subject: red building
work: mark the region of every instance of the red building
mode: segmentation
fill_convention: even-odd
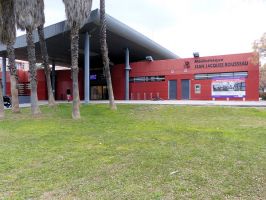
[[[259,67],[251,62],[252,53],[203,57],[196,55],[192,58],[180,58],[176,55],[145,36],[112,17],[107,15],[107,28],[109,56],[115,99],[120,100],[130,100],[168,99],[179,100],[183,99],[200,100],[259,100]],[[101,28],[99,23],[100,17],[99,10],[93,10],[85,25],[81,28],[79,36],[80,37],[79,58],[78,62],[80,69],[79,78],[80,98],[85,100],[85,103],[89,103],[89,100],[95,100],[108,99],[108,95],[104,73],[99,38]],[[71,70],[56,70],[58,65],[70,69],[71,61],[70,29],[65,26],[66,21],[62,21],[44,28],[46,44],[49,57],[49,62],[52,66],[51,81],[56,100],[66,100],[68,93],[72,93]],[[2,57],[2,70],[1,79],[3,86],[3,94],[10,95],[10,91],[9,72],[6,73],[7,65],[7,53],[6,46],[0,44],[0,57]],[[30,93],[28,72],[18,67],[19,71],[19,92],[22,102],[29,101],[29,97]],[[18,36],[14,46],[17,59],[26,61],[28,59],[27,50],[26,35]],[[47,99],[47,93],[44,72],[41,70],[38,71],[38,96],[40,100]],[[40,52],[40,46],[37,36],[35,43],[36,51],[36,60],[39,64],[43,62]]]
[[[259,94],[258,90],[259,86],[259,65],[254,65],[251,61],[252,53],[245,53],[241,54],[225,55],[218,56],[202,57],[178,59],[154,61],[147,61],[131,63],[130,80],[130,99],[135,100],[147,100],[156,98],[167,99],[176,99],[180,100],[184,99],[199,100],[259,100]],[[112,75],[114,88],[114,92],[116,99],[124,99],[125,95],[124,78],[124,65],[118,65],[113,68]]]
[[[28,102],[29,100],[30,92],[29,73],[30,72],[23,70],[19,69],[17,70],[18,78],[18,91],[20,99],[20,103],[21,101],[23,104],[24,101]],[[43,70],[39,70],[37,71],[38,89],[38,96],[39,100],[47,100],[48,98],[47,92],[45,75]],[[7,96],[11,96],[10,79],[10,75],[9,70],[6,74],[6,94]],[[2,76],[2,72],[0,72],[0,76]]]
[[[130,63],[130,80],[129,95],[131,100],[149,100],[153,99],[176,100],[188,99],[193,100],[252,100],[258,101],[259,97],[259,67],[251,62],[252,53],[239,54],[216,56],[165,60],[153,61],[145,61]],[[58,100],[67,100],[67,90],[72,91],[71,70],[58,70],[56,73],[55,98]],[[112,76],[114,94],[116,100],[125,100],[125,64],[121,64],[113,67],[111,72]],[[100,100],[108,98],[105,80],[104,82],[101,75],[91,71],[90,95],[92,100]],[[18,70],[19,88],[19,92],[20,96],[30,96],[29,83],[29,76],[27,71],[22,70]],[[38,80],[38,96],[40,100],[47,100],[47,92],[44,71],[38,70],[37,78]],[[83,70],[80,70],[79,77],[80,98],[84,100],[84,77]],[[9,73],[7,73],[7,95],[11,96],[10,91]]]

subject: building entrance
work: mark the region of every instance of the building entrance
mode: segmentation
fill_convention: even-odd
[[[177,98],[177,81],[175,80],[169,80],[168,87],[169,85],[169,89],[168,90],[169,94],[168,95],[170,100],[176,100]]]
[[[107,86],[103,86],[101,85],[99,86],[91,86],[91,100],[108,100],[108,93]]]
[[[187,100],[190,99],[190,80],[181,80],[182,88],[182,98],[183,100]]]

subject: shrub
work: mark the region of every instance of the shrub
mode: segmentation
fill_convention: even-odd
[[[266,93],[264,92],[265,93],[260,93],[260,97],[262,100],[266,100]]]

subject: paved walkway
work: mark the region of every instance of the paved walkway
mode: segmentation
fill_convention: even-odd
[[[150,104],[151,105],[179,105],[186,106],[184,105],[199,106],[221,106],[240,107],[265,107],[266,109],[266,101],[209,101],[189,100],[171,100],[155,101],[145,100],[147,101],[139,100],[138,101],[134,100],[130,101],[116,100],[115,102],[118,104],[142,104],[146,105]],[[90,104],[108,104],[108,101],[90,101]],[[46,105],[49,103],[46,101],[39,101],[39,105]],[[20,104],[20,107],[30,107],[30,106],[29,102],[25,104]],[[72,102],[62,101],[57,101],[57,103],[70,103]],[[84,103],[84,100],[80,102]]]
[[[228,106],[247,107],[265,107],[266,109],[266,101],[209,101],[189,100],[173,100],[153,101],[147,100],[145,101],[141,100],[135,101],[137,100],[128,101],[124,101],[116,100],[118,101],[114,101],[118,104],[146,104],[165,105],[183,105],[202,106]],[[108,103],[108,101],[91,101],[91,104],[95,104]]]
[[[145,100],[147,101],[139,100],[126,101],[120,100],[119,100],[114,101],[118,104],[141,104],[168,105],[183,105],[202,106],[228,106],[247,107],[265,107],[266,109],[266,101],[209,101],[189,100],[171,100],[155,101]],[[90,104],[107,104],[110,102],[106,101],[90,101]],[[44,105],[47,104],[47,101],[39,101],[40,105]],[[70,103],[72,102],[62,101],[57,101],[57,103]],[[29,104],[25,106],[29,106],[31,104]],[[81,102],[84,103],[84,101]]]

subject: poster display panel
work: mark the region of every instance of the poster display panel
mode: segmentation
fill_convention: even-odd
[[[212,82],[212,97],[215,98],[242,98],[246,96],[246,85],[245,78],[220,78],[218,79],[213,79]]]

